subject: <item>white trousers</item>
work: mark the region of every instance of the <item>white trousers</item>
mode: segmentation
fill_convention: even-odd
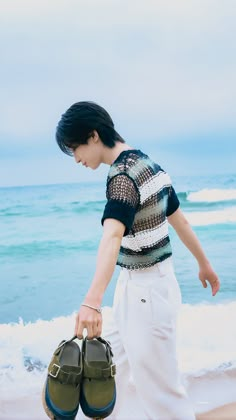
[[[119,418],[117,411],[122,403],[127,405],[127,419],[129,419],[129,402],[125,400],[127,394],[125,382],[131,374],[138,398],[145,416],[135,417],[139,420],[147,419],[154,420],[194,420],[195,416],[191,405],[181,381],[177,363],[176,350],[176,323],[177,313],[181,303],[181,293],[173,270],[172,257],[148,269],[131,271],[122,268],[119,276],[114,297],[113,313],[117,330],[109,337],[114,351],[114,360],[117,366],[116,382],[117,386],[117,405],[111,418]]]

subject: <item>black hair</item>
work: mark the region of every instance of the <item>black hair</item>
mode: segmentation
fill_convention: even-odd
[[[113,121],[107,111],[96,103],[88,101],[82,101],[73,104],[62,116],[57,126],[56,133],[56,140],[58,145],[63,152],[69,155],[73,155],[72,151],[78,146],[82,144],[87,144],[89,138],[93,134],[93,130],[96,130],[100,138],[104,145],[110,148],[114,148],[116,140],[122,143],[126,143],[121,136],[115,130]]]

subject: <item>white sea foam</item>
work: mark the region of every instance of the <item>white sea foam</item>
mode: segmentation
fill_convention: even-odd
[[[219,369],[226,369],[236,367],[236,329],[234,320],[236,312],[236,301],[229,303],[212,305],[206,304],[196,304],[198,305],[183,304],[179,316],[178,341],[179,362],[181,370],[189,373],[194,372],[198,375],[210,370]]]
[[[236,207],[232,207],[222,210],[205,211],[197,212],[185,212],[185,215],[190,224],[194,226],[200,226],[218,224],[227,223],[231,223],[236,222]]]
[[[73,334],[75,314],[65,317],[61,317],[48,321],[40,321],[24,324],[22,320],[16,324],[0,324],[0,379],[1,397],[6,399],[10,395],[18,396],[31,395],[42,389],[46,373],[46,367],[57,344],[63,339],[70,338]],[[196,305],[183,305],[180,313],[179,322],[178,353],[180,369],[187,375],[202,375],[213,370],[233,369],[236,365],[236,331],[235,324],[236,302],[211,306],[206,304]],[[111,308],[104,308],[103,316],[104,320],[104,334],[112,340],[113,325]]]
[[[216,202],[225,201],[236,200],[236,189],[202,189],[202,190],[195,192],[193,192],[189,193],[187,197],[188,201],[195,202]]]

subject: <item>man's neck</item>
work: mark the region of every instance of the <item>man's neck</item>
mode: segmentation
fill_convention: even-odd
[[[111,149],[106,147],[104,150],[103,162],[106,164],[111,165],[123,151],[133,149],[132,147],[131,147],[127,144],[119,142],[116,142],[116,145]]]

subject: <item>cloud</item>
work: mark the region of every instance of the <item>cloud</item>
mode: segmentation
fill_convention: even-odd
[[[187,136],[197,132],[234,129],[236,124],[236,88],[235,77],[236,71],[235,36],[236,5],[234,1],[206,0],[191,2],[184,0],[162,1],[86,0],[53,0],[49,1],[10,0],[1,2],[0,25],[1,72],[0,76],[1,90],[0,141],[6,137],[13,144],[19,143],[23,145],[36,143],[45,147],[54,136],[55,126],[61,114],[71,103],[81,99],[92,99],[106,107],[113,117],[119,130],[137,138],[152,137],[154,132],[157,137]]]

